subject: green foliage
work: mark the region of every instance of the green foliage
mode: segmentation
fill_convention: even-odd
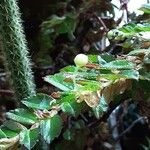
[[[147,14],[150,14],[150,4],[143,4],[141,8],[140,6],[140,9],[138,10],[140,10]]]
[[[65,77],[66,76],[61,73],[57,73],[59,74],[55,74],[54,76],[48,76],[44,78],[44,80],[52,84],[53,85],[54,85],[58,88],[63,91],[68,91],[72,89],[73,89],[73,88],[72,84],[64,82]]]
[[[134,68],[134,64],[131,62],[129,62],[125,60],[116,60],[114,61],[109,62],[111,63],[107,63],[103,65],[104,68],[115,69],[133,69]]]
[[[35,146],[37,141],[38,141],[39,135],[39,129],[37,128],[32,129],[28,130],[29,129],[23,130],[24,131],[20,132],[19,137],[20,135],[20,144],[24,145],[26,148],[30,150],[31,149]]]
[[[108,104],[106,102],[104,97],[102,96],[99,101],[100,101],[98,107],[97,105],[94,109],[93,107],[93,111],[97,119],[99,119],[102,115],[103,113],[107,111],[108,107]]]
[[[36,94],[38,95],[27,98],[23,99],[22,103],[28,107],[34,109],[38,109],[42,110],[46,109],[49,110],[52,106],[54,102],[55,104],[56,100],[51,97],[47,95],[41,94]]]
[[[82,111],[83,110],[85,109],[84,103],[77,103],[75,94],[70,94],[65,96],[61,99],[62,103],[61,105],[60,105],[63,112],[69,115],[76,117],[78,117]]]
[[[54,139],[54,138],[58,137],[61,132],[62,126],[62,120],[60,116],[59,115],[55,115],[54,117],[46,119],[47,120],[42,120],[40,123],[40,130],[41,134],[47,143],[51,143]]]
[[[55,149],[83,149],[89,133],[89,128],[87,127],[88,121],[84,114],[85,114],[89,117],[96,119],[100,119],[109,107],[110,102],[114,101],[114,98],[123,94],[130,90],[132,90],[133,100],[137,89],[143,90],[146,100],[148,100],[150,91],[147,83],[150,81],[149,70],[150,56],[150,52],[148,48],[141,49],[140,43],[134,47],[136,40],[140,40],[141,44],[148,40],[142,36],[142,32],[150,32],[150,27],[149,23],[142,23],[138,24],[130,23],[121,28],[109,31],[110,40],[114,38],[115,42],[121,40],[123,47],[128,48],[127,55],[115,57],[109,54],[92,55],[88,55],[89,62],[85,65],[81,67],[70,65],[63,68],[58,73],[44,77],[44,80],[58,89],[58,91],[51,94],[51,96],[45,94],[29,95],[22,99],[23,108],[19,108],[6,112],[7,119],[0,128],[0,149],[5,148],[13,149],[12,146],[16,144],[23,145],[29,150],[33,148],[42,136],[46,143],[53,144],[60,137],[63,139],[55,145]],[[66,33],[70,36],[73,36],[73,32],[75,29],[76,23],[75,19],[76,15],[71,13],[60,17],[55,15],[53,16],[42,24],[42,29],[45,35],[49,35],[51,46],[53,45],[53,41],[58,34]],[[129,43],[133,38],[137,38],[134,42]],[[21,86],[24,86],[23,82]],[[128,45],[124,45],[123,44],[130,44]]]
[[[57,96],[55,97],[50,96],[43,94],[38,94],[34,96],[23,99],[22,103],[27,107],[25,108],[19,108],[11,111],[7,113],[7,118],[11,119],[5,122],[0,131],[0,135],[1,139],[8,137],[11,138],[17,137],[19,134],[18,142],[23,145],[28,149],[33,148],[39,139],[40,134],[47,143],[51,143],[54,139],[63,134],[64,139],[74,141],[75,137],[77,136],[76,133],[77,128],[81,130],[85,129],[84,123],[78,124],[76,121],[72,129],[68,129],[64,131],[62,130],[63,126],[62,116],[58,114],[64,114],[78,118],[81,114],[90,110],[97,119],[99,118],[107,111],[109,102],[113,100],[114,96],[121,94],[130,88],[130,83],[129,81],[133,80],[137,82],[141,77],[140,71],[137,67],[137,64],[128,60],[112,59],[110,55],[105,55],[95,56],[89,55],[90,63],[83,67],[79,69],[75,77],[76,83],[73,82],[74,76],[75,66],[69,66],[62,69],[61,68],[61,72],[54,75],[47,76],[43,79],[46,81],[60,89],[62,91],[56,92]],[[76,89],[74,89],[74,84],[77,84]],[[132,55],[139,53],[132,53]]]
[[[62,34],[66,33],[70,39],[74,38],[73,35],[74,29],[75,31],[76,21],[76,15],[73,13],[69,13],[65,15],[61,17],[60,17],[56,15],[54,15],[49,19],[48,20],[43,22],[41,26],[42,27],[41,32],[42,35],[40,36],[44,37],[42,39],[46,46],[46,47],[42,49],[46,49],[51,48],[53,47],[55,38],[60,34]]]
[[[36,120],[36,116],[37,115],[33,114],[33,112],[22,108],[18,108],[20,109],[16,109],[7,113],[7,117],[11,119],[24,124],[28,124],[31,125],[35,123],[37,119]]]

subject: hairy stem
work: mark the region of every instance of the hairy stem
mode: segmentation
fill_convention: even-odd
[[[11,73],[11,77],[13,82],[13,85],[17,98],[19,101],[26,97],[31,96],[35,94],[35,86],[33,82],[33,77],[31,69],[31,65],[30,60],[28,56],[28,50],[25,37],[23,30],[21,19],[21,15],[20,15],[16,0],[0,0],[0,33],[1,33],[4,50],[3,51],[6,58],[7,63],[7,67]]]

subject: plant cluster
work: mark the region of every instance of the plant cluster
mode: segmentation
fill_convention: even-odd
[[[121,102],[121,96],[125,96],[124,99],[130,98],[138,102],[142,100],[146,101],[147,105],[150,98],[149,92],[150,70],[150,53],[149,42],[150,38],[146,37],[146,33],[149,33],[150,29],[150,25],[148,21],[137,24],[133,23],[127,24],[120,28],[108,32],[108,38],[116,42],[121,41],[119,45],[123,46],[123,51],[127,54],[114,56],[107,53],[96,55],[87,55],[81,54],[77,55],[74,61],[76,65],[70,65],[63,68],[58,73],[44,77],[44,80],[49,83],[58,88],[59,90],[48,95],[39,93],[38,95],[28,97],[22,100],[23,107],[12,110],[6,113],[7,119],[0,128],[0,149],[16,149],[19,145],[23,145],[28,149],[32,149],[38,142],[41,136],[48,144],[52,144],[54,149],[74,149],[84,149],[86,138],[90,131],[91,123],[91,118],[97,120],[96,125],[96,130],[104,114],[108,113],[110,103]],[[73,31],[67,23],[72,24],[70,16],[60,17],[55,16],[49,21],[43,23],[43,26],[48,26],[47,30],[50,34],[54,32],[52,26],[56,25],[57,29],[60,33],[62,28],[67,32]],[[142,6],[141,10],[150,15],[150,4]],[[60,142],[56,141],[59,139]]]

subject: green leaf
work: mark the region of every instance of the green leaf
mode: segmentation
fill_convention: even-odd
[[[0,129],[0,139],[3,138],[7,138],[6,134]]]
[[[133,69],[135,65],[131,62],[129,62],[125,60],[117,60],[113,61],[103,65],[104,68],[117,69]]]
[[[92,91],[96,91],[101,89],[101,85],[100,82],[91,80],[82,80],[84,81],[80,81],[80,85],[82,83],[83,86],[78,88],[79,91],[89,90]],[[91,83],[91,81],[92,81],[92,82]]]
[[[106,79],[110,81],[114,81],[122,78],[125,78],[125,76],[119,74],[115,74],[111,73],[112,74],[100,74],[102,75],[98,76],[98,79]]]
[[[58,73],[58,74],[47,76],[44,78],[45,81],[53,85],[63,91],[68,91],[73,90],[74,87],[72,83],[67,82],[63,81],[66,79],[63,73]]]
[[[34,124],[37,120],[36,116],[33,111],[26,110],[22,108],[18,108],[20,109],[16,109],[11,111],[6,114],[7,116],[7,118],[11,119],[24,124],[29,124],[30,125]]]
[[[65,19],[64,15],[63,17],[58,17],[60,16],[53,15],[50,20],[46,21],[42,23],[42,28],[44,29],[48,29],[60,24],[61,24]]]
[[[40,123],[40,132],[44,139],[47,143],[51,143],[54,139],[60,135],[62,128],[62,120],[60,116],[56,115],[54,117],[44,120],[43,119]]]
[[[100,65],[103,65],[107,63],[101,56],[98,56],[98,60]]]
[[[106,53],[107,54],[102,54],[98,56],[97,55],[98,63],[101,65],[103,65],[110,62],[115,60],[115,58],[113,56]]]
[[[34,147],[38,140],[39,136],[39,129],[38,128],[34,128],[34,129],[27,130],[23,130],[20,134],[20,144],[25,146],[28,150],[30,150]]]
[[[87,83],[90,82],[89,80],[96,80],[96,78],[98,74],[99,73],[93,72],[81,71],[83,72],[78,72],[76,77],[76,81],[81,80],[85,80],[83,82]],[[69,73],[68,75],[71,77],[69,78],[73,78],[74,74],[75,73]],[[71,82],[73,82],[72,80]],[[95,81],[95,82],[96,82],[97,81]],[[79,82],[79,84],[80,84],[80,83]]]
[[[74,94],[70,94],[66,96],[61,99],[61,104],[62,102],[61,107],[62,111],[66,113],[75,117],[77,117],[81,112],[84,107],[84,104],[82,103],[77,103],[76,98]]]
[[[64,21],[58,26],[57,27],[56,29],[55,27],[56,31],[56,32],[61,33],[59,34],[68,33],[73,33],[75,29],[76,24],[75,20],[75,16],[72,14],[68,14],[70,15],[66,15]]]
[[[128,53],[128,55],[136,55],[134,56],[141,54],[146,54],[150,53],[150,49],[138,49],[134,50]]]
[[[135,30],[134,29],[136,27],[136,24],[132,23],[125,24],[124,26],[119,29],[119,31],[122,31],[122,34],[124,34],[124,36],[129,37],[131,34],[135,33]],[[124,33],[125,33],[125,34]]]
[[[98,119],[102,116],[104,112],[106,112],[108,108],[108,104],[107,104],[105,99],[103,95],[100,99],[99,105],[97,107],[93,108],[93,111],[97,119]]]
[[[140,76],[138,71],[134,70],[122,70],[119,74],[131,79],[135,79],[138,80]]]
[[[145,23],[141,24],[141,23],[136,24],[132,23],[129,23],[125,25],[118,30],[122,31],[123,36],[126,37],[130,38],[134,36],[132,35],[137,36],[138,36],[140,35],[136,33],[138,33],[148,31],[150,31],[150,24],[149,23]]]
[[[98,63],[98,56],[96,55],[88,55],[88,59],[90,63]]]
[[[149,4],[144,4],[141,6],[142,7],[138,9],[140,10],[147,14],[150,14],[150,4],[148,3]]]
[[[142,24],[138,24],[135,26],[135,30],[140,32],[140,34],[144,33],[143,34],[147,32],[147,35],[149,33],[150,29],[150,24],[148,23],[144,23]]]
[[[63,68],[59,71],[64,72],[74,72],[76,67],[74,66],[67,66]]]
[[[107,63],[115,60],[114,56],[107,53],[103,53],[105,54],[101,54],[100,57],[107,62]]]
[[[58,34],[69,33],[73,33],[75,29],[76,24],[75,19],[75,14],[70,14],[72,13],[68,14],[65,16],[60,17],[55,15],[52,16],[50,20],[44,21],[42,24],[42,29],[43,31],[51,33],[55,31]]]
[[[11,130],[8,128],[4,126],[1,126],[1,130],[3,131],[7,138],[12,138],[18,135],[19,132],[18,132]]]
[[[40,109],[42,110],[47,109],[47,110],[51,108],[52,105],[56,103],[56,100],[49,96],[45,94],[36,94],[38,95],[27,98],[22,101],[23,104],[30,108],[36,109]]]
[[[9,129],[19,133],[21,130],[25,130],[26,128],[26,127],[19,123],[12,120],[7,120],[2,124]]]
[[[73,107],[73,104],[68,102],[63,102],[65,103],[62,103],[61,107],[62,111],[71,115],[76,116],[76,111]]]

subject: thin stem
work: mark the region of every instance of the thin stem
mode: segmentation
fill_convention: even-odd
[[[98,16],[94,14],[94,16],[97,20],[104,28],[105,32],[108,32],[109,30],[100,16],[99,18]]]
[[[117,141],[118,140],[127,133],[131,131],[131,130],[137,123],[142,122],[143,122],[143,123],[147,121],[147,117],[141,117],[139,118],[134,121],[133,122],[130,126],[119,135],[115,140]]]

